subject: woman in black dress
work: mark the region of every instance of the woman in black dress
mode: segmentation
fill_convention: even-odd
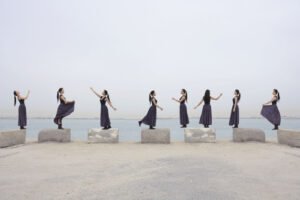
[[[182,95],[177,101],[177,99],[173,97],[172,100],[176,101],[176,102],[180,103],[180,124],[183,126],[180,128],[186,128],[189,123],[189,119],[187,111],[187,108],[185,102],[187,102],[188,96],[187,91],[184,89],[181,90],[181,95]]]
[[[149,95],[149,101],[151,105],[151,106],[148,111],[147,115],[141,120],[138,123],[140,127],[142,123],[143,123],[150,126],[148,127],[153,130],[156,125],[157,112],[157,108],[160,108],[158,109],[163,110],[163,108],[158,105],[157,102],[156,97],[155,99],[156,94],[154,90],[152,90]]]
[[[280,99],[280,95],[277,89],[273,89],[272,95],[273,95],[272,99],[268,102],[264,104],[263,103],[263,107],[261,111],[261,115],[266,118],[269,122],[271,122],[274,126],[273,130],[278,130],[278,128],[281,122],[281,116],[279,110],[277,106],[277,103]]]
[[[195,109],[201,105],[204,101],[204,105],[202,111],[202,112],[199,123],[204,125],[205,128],[208,128],[212,123],[212,114],[210,102],[212,100],[217,100],[222,96],[222,92],[217,98],[210,96],[210,90],[206,90],[204,95],[202,99],[194,108]]]
[[[100,122],[101,128],[102,126],[104,130],[109,129],[111,128],[111,124],[109,116],[108,107],[107,109],[106,102],[107,102],[113,110],[117,110],[116,109],[112,104],[110,100],[109,94],[108,94],[107,90],[103,90],[102,94],[97,93],[92,87],[90,88],[94,94],[100,98],[101,110],[100,118]]]
[[[30,92],[31,91],[28,91],[26,96],[24,97],[21,96],[19,91],[15,91],[13,92],[14,96],[14,107],[16,104],[16,100],[17,98],[19,102],[18,115],[18,126],[20,126],[20,129],[26,129],[25,126],[27,126],[27,115],[26,111],[25,100],[27,100],[29,96]]]
[[[59,88],[59,90],[57,92],[57,101],[60,101],[59,107],[58,107],[56,115],[54,119],[54,123],[58,125],[58,129],[63,129],[62,124],[62,119],[67,116],[74,112],[75,101],[67,101],[65,97],[64,96],[64,90],[63,88]]]
[[[233,104],[231,111],[230,119],[229,121],[229,125],[232,126],[234,125],[233,129],[234,128],[238,128],[239,122],[239,108],[238,104],[240,100],[241,96],[240,92],[237,88],[234,93]]]

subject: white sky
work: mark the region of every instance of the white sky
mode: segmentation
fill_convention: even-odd
[[[178,117],[178,106],[170,97],[180,97],[180,88],[186,88],[189,93],[189,101],[188,105],[190,116],[200,116],[201,109],[194,111],[192,107],[200,101],[206,88],[211,89],[212,95],[216,96],[221,92],[225,93],[220,100],[212,103],[214,117],[227,117],[230,113],[233,90],[238,87],[243,95],[240,106],[241,116],[259,116],[261,105],[270,99],[273,88],[278,88],[283,98],[279,105],[282,115],[291,116],[300,116],[299,100],[300,44],[300,0],[253,0],[249,1],[237,0],[214,0],[210,1],[196,0],[123,0],[84,0],[53,0],[49,1],[31,0],[0,0],[0,87],[1,91],[0,106],[0,117],[17,116],[17,107],[13,108],[13,97],[12,92],[15,88],[25,94],[27,89],[31,89],[31,96],[26,103],[29,117],[54,117],[57,108],[56,93],[58,87],[64,86],[66,98],[76,100],[76,109],[72,117],[99,117],[99,100],[88,90],[91,85],[97,90],[108,89],[113,103],[118,108],[117,112],[110,110],[111,118],[142,118],[149,107],[148,94],[151,89],[156,89],[159,103],[165,110],[158,113],[158,117]]]

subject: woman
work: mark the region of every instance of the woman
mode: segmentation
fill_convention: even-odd
[[[280,95],[277,89],[273,89],[272,95],[273,95],[272,99],[268,102],[264,104],[263,103],[263,107],[261,111],[261,115],[266,118],[269,122],[271,122],[274,126],[273,130],[278,130],[278,128],[281,122],[281,116],[277,106],[277,103],[280,99]]]
[[[102,94],[97,93],[92,87],[90,88],[94,94],[100,98],[101,107],[100,122],[101,127],[103,127],[103,130],[106,130],[111,128],[111,123],[110,121],[108,109],[106,105],[106,101],[109,104],[112,109],[116,111],[116,109],[112,104],[110,100],[109,94],[108,94],[107,90],[103,90]]]
[[[157,102],[156,97],[155,99],[156,94],[154,90],[152,90],[149,95],[149,101],[151,105],[151,106],[148,111],[147,115],[140,121],[138,122],[140,127],[142,123],[143,123],[150,126],[148,127],[153,130],[156,125],[157,108],[160,108],[158,109],[163,110],[163,108],[158,105]]]
[[[185,102],[187,102],[188,96],[187,91],[184,89],[181,90],[181,95],[182,95],[179,99],[178,101],[177,99],[173,97],[172,100],[176,101],[176,102],[180,103],[180,124],[183,126],[180,128],[186,128],[189,123],[189,119],[187,111],[187,108]]]
[[[16,106],[16,99],[18,99],[20,106],[19,104],[18,113],[18,126],[20,126],[20,129],[26,129],[25,126],[27,126],[27,115],[26,111],[25,100],[27,100],[29,96],[30,92],[31,91],[28,91],[26,96],[24,97],[21,96],[19,91],[15,91],[13,92],[14,96],[14,106]]]
[[[233,105],[231,111],[230,119],[229,121],[229,125],[232,126],[234,125],[233,129],[234,128],[238,128],[239,122],[239,108],[238,104],[240,100],[241,96],[240,92],[237,88],[234,93],[233,101]]]
[[[58,129],[63,129],[62,124],[62,119],[67,116],[74,112],[75,101],[67,101],[65,97],[64,96],[64,90],[63,88],[59,88],[59,90],[57,92],[57,101],[60,101],[60,104],[57,110],[57,111],[56,115],[54,119],[54,124],[55,122],[58,126]]]
[[[203,102],[205,103],[203,107],[202,112],[199,123],[204,125],[205,128],[209,128],[209,124],[210,126],[212,123],[212,114],[210,102],[212,100],[218,100],[222,95],[222,93],[216,98],[210,96],[210,90],[206,90],[204,95],[202,99],[194,108],[195,109],[200,106]]]

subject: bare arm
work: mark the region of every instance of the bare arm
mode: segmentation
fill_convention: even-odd
[[[173,97],[172,100],[177,101],[175,102],[182,103],[184,100],[185,102],[185,97],[183,95],[178,101],[177,99]]]
[[[19,99],[20,100],[27,100],[29,96],[30,92],[29,89],[25,97],[20,96]]]
[[[216,100],[220,99],[220,98],[223,94],[221,92],[220,94],[217,98],[213,97],[211,97],[212,100]]]
[[[97,96],[100,98],[101,98],[101,95],[95,91],[92,87],[90,87],[91,91]]]
[[[117,110],[112,104],[110,100],[107,100],[108,103],[111,108],[116,111]]]
[[[203,99],[193,108],[196,109],[203,103]]]
[[[174,100],[176,102],[180,103],[180,100],[177,100],[177,99],[173,97],[172,100]]]
[[[163,108],[158,105],[154,99],[153,97],[152,100],[152,104],[154,105],[161,110],[163,110]]]
[[[72,103],[76,101],[67,101],[65,97],[63,96],[61,96],[60,99],[66,104]]]
[[[236,111],[237,103],[238,98],[236,97],[235,96],[235,101],[233,111],[234,113]]]
[[[262,105],[270,105],[273,101],[277,100],[276,96],[275,98],[274,96],[272,99],[264,104]]]

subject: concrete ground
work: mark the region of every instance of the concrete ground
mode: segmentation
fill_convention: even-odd
[[[101,200],[151,200],[155,199],[170,200],[226,199],[230,200],[239,199],[283,199],[300,199],[300,149],[279,145],[275,143],[235,143],[224,141],[213,144],[187,144],[179,142],[168,145],[161,145],[130,143],[108,144],[89,144],[82,142],[75,142],[63,144],[53,143],[31,143],[14,147],[0,149],[0,200],[44,200],[90,199]]]

